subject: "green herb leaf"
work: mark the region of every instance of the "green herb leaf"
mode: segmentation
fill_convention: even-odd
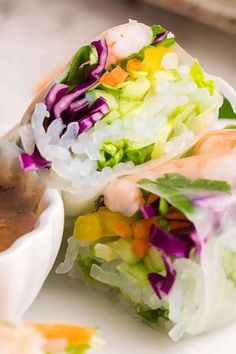
[[[69,71],[67,75],[61,82],[70,86],[74,86],[79,84],[85,81],[89,71],[90,71],[92,65],[96,64],[98,60],[98,56],[96,48],[92,45],[87,45],[80,48],[73,57],[69,67]]]
[[[172,38],[167,38],[163,40],[157,44],[153,45],[156,47],[164,46],[165,47],[169,47],[175,44],[175,39],[174,37]]]
[[[176,186],[172,185],[172,183],[171,182],[169,186],[169,181],[167,175],[166,175],[162,178],[158,179],[155,181],[153,181],[146,179],[140,181],[139,184],[142,188],[154,194],[156,194],[166,199],[175,207],[182,212],[192,214],[195,210],[195,209],[192,203],[185,195],[180,192]]]
[[[163,308],[158,308],[160,309],[152,310],[139,310],[137,311],[138,315],[144,319],[145,320],[151,323],[157,323],[159,322],[161,318],[168,320],[168,315],[169,317],[168,310]]]
[[[236,119],[236,112],[234,112],[232,107],[231,104],[228,99],[224,98],[223,104],[220,109],[219,112],[219,118],[222,119],[222,118],[227,119]]]
[[[231,191],[231,186],[227,182],[223,181],[215,180],[201,179],[191,180],[179,174],[173,173],[169,173],[160,178],[155,181],[153,181],[146,179],[141,180],[139,184],[143,189],[158,195],[167,200],[175,207],[181,211],[189,214],[193,213],[195,209],[190,199],[185,194],[192,191],[217,191],[221,192],[230,193]]]
[[[151,26],[151,27],[153,34],[153,39],[155,39],[155,37],[159,34],[166,32],[166,29],[160,25],[155,24]]]

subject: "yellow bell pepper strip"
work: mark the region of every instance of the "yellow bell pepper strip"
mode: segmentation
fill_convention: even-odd
[[[136,72],[141,71],[151,73],[161,69],[161,62],[165,54],[173,51],[169,48],[160,46],[161,47],[156,47],[150,46],[145,49],[143,62],[142,60],[136,59],[129,59],[126,65],[126,70],[130,73],[132,74]]]
[[[86,215],[79,216],[76,221],[74,227],[74,231],[73,236],[78,239],[86,241],[94,241],[104,237],[120,236],[121,237],[130,237],[132,234],[132,230],[130,226],[134,220],[131,218],[126,217],[119,213],[114,213],[110,211],[107,208],[103,207],[96,212],[91,213]]]
[[[126,70],[130,73],[137,71],[142,71],[142,62],[138,59],[131,59],[127,62],[126,66]]]
[[[145,54],[144,59],[142,63],[143,67],[143,70],[148,72],[152,73],[160,69],[161,67],[161,62],[165,54],[172,51],[171,49],[165,47],[161,47],[161,46],[156,48],[154,47],[149,47],[145,50]]]

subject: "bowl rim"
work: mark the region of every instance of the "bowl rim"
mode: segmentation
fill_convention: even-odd
[[[48,204],[46,208],[42,211],[35,225],[33,230],[18,237],[13,243],[10,247],[0,253],[0,261],[4,258],[12,255],[18,251],[22,247],[26,247],[29,242],[32,242],[33,239],[41,237],[41,231],[47,227],[51,220],[50,218],[53,213],[58,209],[62,215],[64,222],[64,207],[62,199],[59,191],[54,188],[47,187],[44,192],[41,198],[42,201],[46,201]]]

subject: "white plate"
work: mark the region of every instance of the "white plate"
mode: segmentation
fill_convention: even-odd
[[[52,271],[35,302],[25,315],[24,319],[39,321],[61,321],[79,323],[83,325],[94,325],[99,327],[101,331],[101,335],[107,343],[106,347],[96,350],[92,350],[91,354],[95,353],[112,354],[179,354],[236,354],[236,322],[220,330],[190,339],[186,339],[174,344],[169,338],[148,326],[134,319],[129,315],[109,297],[85,286],[81,282],[71,279],[65,275],[57,275]]]

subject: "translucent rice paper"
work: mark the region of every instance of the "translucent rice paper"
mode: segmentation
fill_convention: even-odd
[[[193,151],[198,156],[194,156],[167,162],[161,166],[157,166],[138,175],[124,177],[119,180],[108,185],[105,191],[105,204],[111,211],[128,211],[123,207],[131,204],[133,194],[129,194],[125,189],[125,183],[129,187],[134,186],[141,178],[155,179],[167,173],[178,173],[192,179],[200,178],[227,181],[232,187],[232,193],[224,193],[213,191],[204,191],[197,194],[192,191],[191,194],[183,191],[191,200],[196,209],[195,213],[186,215],[188,219],[192,221],[196,229],[196,237],[200,244],[201,251],[199,255],[193,255],[189,258],[176,259],[173,264],[177,274],[176,280],[170,293],[166,298],[169,308],[169,319],[174,324],[169,334],[174,341],[178,340],[184,335],[196,335],[222,326],[236,318],[236,299],[235,264],[232,259],[236,254],[236,155],[236,130],[211,132],[207,137],[202,139]]]
[[[67,215],[77,215],[85,212],[92,208],[96,199],[102,194],[106,185],[111,181],[119,176],[139,173],[145,170],[163,163],[168,160],[180,157],[194,145],[205,133],[213,128],[217,120],[219,105],[214,105],[200,115],[197,119],[202,121],[201,128],[190,141],[186,139],[184,134],[179,136],[173,141],[174,147],[171,151],[166,153],[164,156],[135,167],[128,163],[117,167],[112,170],[108,169],[104,171],[104,177],[95,179],[91,185],[88,182],[87,176],[84,176],[84,185],[81,187],[73,187],[66,177],[68,169],[67,164],[58,173],[60,161],[51,168],[50,173],[46,171],[42,172],[50,186],[56,187],[61,191],[64,201]],[[21,127],[20,133],[24,147],[31,153],[33,147],[32,144],[33,140],[32,131],[29,124],[28,127]],[[32,119],[32,113],[35,108],[35,102],[42,102],[52,84],[47,89],[34,100],[23,118],[23,124]],[[218,80],[220,89],[225,96],[230,98],[231,102],[235,100],[235,93],[231,87],[230,89],[226,83],[222,83],[222,79],[214,78]],[[191,65],[193,61],[192,57],[176,44],[172,47],[179,55],[182,62]],[[64,157],[65,161],[70,159],[68,152],[63,146],[51,147],[50,153],[54,156]],[[49,139],[49,143],[58,138],[63,127],[62,121],[59,119],[56,129],[52,133],[51,137],[45,136],[44,139]],[[54,80],[59,82],[67,70]],[[92,168],[93,160],[87,168]]]

